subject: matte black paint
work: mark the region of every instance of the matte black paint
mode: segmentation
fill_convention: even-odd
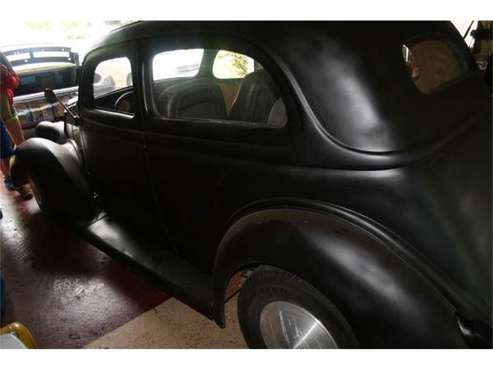
[[[274,22],[140,22],[114,31],[85,58],[80,89],[81,145],[87,177],[108,215],[91,224],[79,225],[80,233],[104,250],[135,265],[171,290],[177,296],[223,326],[223,305],[225,286],[234,272],[247,267],[265,264],[283,268],[304,278],[333,300],[349,321],[363,347],[458,347],[491,345],[491,336],[480,344],[463,334],[472,328],[459,328],[457,317],[491,331],[492,267],[491,218],[491,98],[463,42],[449,23],[431,22]],[[288,111],[288,124],[281,131],[244,125],[159,118],[150,103],[151,89],[150,57],[159,51],[179,47],[219,47],[251,55],[268,70],[279,85]],[[466,76],[432,95],[421,95],[409,78],[401,57],[401,45],[417,37],[433,37],[448,40],[468,67]],[[136,113],[132,116],[96,109],[92,100],[92,71],[101,58],[127,56],[132,63]],[[29,141],[20,148],[19,167],[25,166],[36,154],[28,154]],[[156,245],[166,249],[167,260],[150,262]],[[58,155],[40,156],[39,169],[58,159]],[[125,237],[126,233],[144,236],[150,242],[138,242],[139,238]],[[66,172],[68,178],[80,177],[79,173]],[[175,262],[184,267],[172,270]],[[122,240],[138,240],[128,245]],[[203,285],[203,276],[211,278]]]
[[[428,348],[443,347],[447,348],[464,346],[464,341],[457,329],[454,307],[415,268],[368,231],[345,220],[338,216],[300,209],[278,209],[274,208],[247,215],[230,229],[223,240],[221,253],[217,264],[233,271],[246,263],[250,265],[266,264],[281,267],[296,274],[306,280],[314,283],[316,288],[328,296],[343,313],[363,347],[390,348],[406,348],[419,347]],[[216,274],[227,275],[219,267]]]
[[[61,145],[43,138],[33,138],[26,141],[18,148],[12,168],[12,175],[14,183],[25,183],[30,180],[33,184],[35,195],[41,209],[62,220],[71,222],[77,225],[86,225],[92,221],[98,212],[98,208],[93,201],[93,193],[84,173],[79,159],[72,147],[72,143]]]

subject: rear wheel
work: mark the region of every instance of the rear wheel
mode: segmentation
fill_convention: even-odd
[[[238,302],[238,313],[241,329],[248,345],[252,348],[291,348],[295,349],[308,348],[318,349],[325,348],[352,348],[357,347],[357,341],[349,325],[343,316],[333,303],[307,282],[288,272],[272,267],[261,267],[255,271],[245,283],[240,291]]]

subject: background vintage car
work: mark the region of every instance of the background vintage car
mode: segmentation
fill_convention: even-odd
[[[44,121],[57,121],[64,119],[64,108],[58,103],[48,103],[44,96],[44,90],[48,88],[56,91],[58,97],[66,104],[75,104],[78,92],[78,82],[80,70],[79,55],[72,51],[70,47],[44,44],[18,45],[0,47],[2,52],[9,61],[20,78],[20,86],[15,90],[14,105],[23,128],[25,137],[28,138],[34,136],[34,130],[38,123]],[[94,82],[95,89],[101,94],[111,91],[116,84],[111,77],[103,73],[95,75]]]

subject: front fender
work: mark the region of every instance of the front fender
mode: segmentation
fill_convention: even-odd
[[[64,121],[53,122],[47,121],[42,121],[36,126],[35,131],[36,137],[44,138],[59,144],[63,144],[67,142],[67,138],[64,131]]]
[[[260,210],[243,217],[232,225],[222,240],[215,263],[214,277],[215,305],[219,326],[224,324],[224,291],[229,278],[236,272],[248,266],[271,265],[284,269],[303,278],[332,300],[345,316],[353,329],[362,347],[393,348],[446,348],[467,347],[458,327],[455,307],[436,289],[434,285],[409,263],[366,229],[334,214],[302,209],[274,209]]]
[[[83,171],[82,166],[76,155],[72,152],[64,145],[60,145],[49,140],[41,138],[33,138],[24,142],[17,148],[15,158],[11,168],[12,178],[16,185],[24,184],[30,180],[34,188],[37,201],[42,209],[54,214],[58,217],[63,218],[67,221],[85,223],[92,219],[97,212],[90,186]]]

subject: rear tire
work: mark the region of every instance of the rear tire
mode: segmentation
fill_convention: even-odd
[[[288,272],[274,267],[260,267],[247,280],[240,291],[238,302],[238,313],[241,330],[246,341],[250,348],[358,348],[358,343],[351,328],[341,313],[331,301],[307,282]]]

